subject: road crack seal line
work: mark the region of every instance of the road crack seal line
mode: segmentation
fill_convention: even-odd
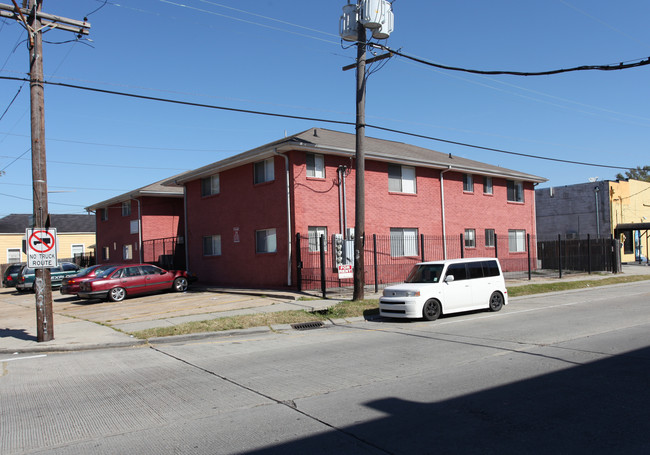
[[[284,406],[308,418],[337,432],[341,433],[366,445],[387,454],[394,455],[393,453],[351,432],[333,425],[323,420],[309,414],[299,409],[293,400],[287,400],[283,401],[239,383],[215,372],[194,364],[186,360],[163,351],[155,347],[150,345],[150,349],[187,365],[193,368],[220,379],[233,385],[257,395],[277,404]]]
[[[476,347],[489,348],[497,351],[502,354],[517,353],[545,358],[575,365],[581,365],[583,364],[552,356],[530,352],[529,349],[541,347],[554,347],[556,344],[543,344],[535,343],[493,339],[452,334],[447,334],[443,332],[437,332],[430,334],[407,332],[404,330],[395,330],[376,328],[368,328],[335,324],[338,327],[354,330],[389,333],[395,335],[419,338],[446,343],[459,344]],[[518,345],[520,348],[500,346],[497,343]]]

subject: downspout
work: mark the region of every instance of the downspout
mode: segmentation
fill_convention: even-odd
[[[343,215],[344,211],[343,206],[343,197],[342,192],[343,192],[342,169],[340,165],[337,169],[337,175],[339,183],[338,187],[339,207],[339,223],[340,233],[344,235],[344,219]]]
[[[444,259],[447,259],[447,250],[446,227],[445,209],[444,186],[444,179],[443,174],[447,172],[451,171],[451,166],[448,166],[448,168],[440,172],[440,179],[441,201],[441,209],[442,225],[443,245],[443,249]]]
[[[534,258],[536,259],[538,258],[537,239],[537,210],[535,192],[536,194],[536,188],[539,184],[539,182],[533,182],[532,208],[532,231],[533,247],[532,245],[533,252],[529,252],[531,258],[534,251]]]
[[[596,215],[597,236],[597,238],[600,238],[600,225],[599,204],[599,193],[600,189],[597,185],[594,189],[595,195]]]
[[[189,271],[189,247],[188,232],[187,209],[187,193],[185,184],[183,184],[183,191],[184,189],[183,196],[184,202],[183,206],[184,218],[184,229],[185,261],[185,267],[186,271]]]
[[[343,229],[341,233],[344,237],[344,239],[349,240],[346,238],[347,220],[347,204],[346,183],[345,183],[347,167],[343,166],[341,169],[342,185],[342,189],[343,207],[342,205],[343,213]]]
[[[132,200],[135,200],[138,204],[138,240],[139,246],[138,244],[139,254],[139,262],[143,264],[143,257],[142,246],[143,248],[142,239],[142,225],[141,204],[139,200],[139,199],[132,198]]]
[[[95,264],[99,263],[100,257],[100,248],[98,240],[99,224],[98,217],[100,216],[98,211],[103,209],[99,208],[95,210],[95,224],[96,228],[95,233]],[[88,211],[89,214],[93,211]],[[103,251],[103,246],[102,248],[102,253]],[[102,260],[104,260],[103,257]]]
[[[275,154],[283,157],[285,161],[286,187],[287,213],[287,236],[288,234],[287,243],[287,286],[292,286],[292,240],[291,217],[290,181],[290,176],[289,159],[285,154],[281,153],[274,149]]]

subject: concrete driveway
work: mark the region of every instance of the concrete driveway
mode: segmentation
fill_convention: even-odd
[[[99,300],[83,300],[73,296],[60,295],[59,291],[53,291],[54,341],[37,343],[37,326],[35,306],[35,295],[31,293],[20,293],[12,288],[1,288],[0,293],[0,353],[84,349],[144,343],[125,333],[153,328],[177,325],[185,322],[206,320],[237,315],[303,309],[311,311],[336,304],[337,300],[299,300],[303,295],[298,293],[277,291],[230,290],[197,288],[184,293],[168,292],[131,298],[118,303]]]

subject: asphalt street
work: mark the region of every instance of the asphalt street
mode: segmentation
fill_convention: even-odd
[[[498,313],[478,312],[444,317],[435,322],[386,320],[350,321],[308,331],[283,330],[151,343],[145,346],[60,353],[40,353],[0,359],[0,453],[95,454],[338,453],[502,453],[648,453],[650,449],[647,382],[650,377],[650,281],[517,299]]]

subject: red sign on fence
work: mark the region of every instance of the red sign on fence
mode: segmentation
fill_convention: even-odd
[[[352,279],[353,277],[353,265],[339,265],[338,268],[338,275],[339,279]]]

